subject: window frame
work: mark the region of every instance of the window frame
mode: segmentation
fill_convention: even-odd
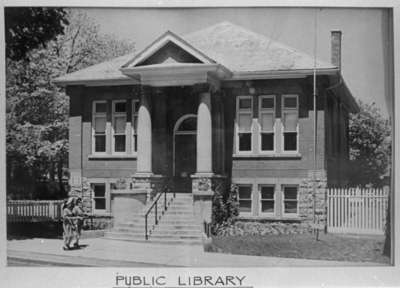
[[[139,120],[138,116],[139,116],[140,103],[139,99],[132,99],[131,107],[132,111],[131,116],[131,147],[130,147],[132,154],[136,155],[137,154],[137,150],[136,148],[135,150],[135,145],[137,149],[137,143],[138,136],[137,132],[138,132],[136,127],[135,126],[135,122],[134,120],[136,115],[137,122]],[[138,108],[136,112],[135,110],[135,106],[136,102]],[[136,134],[136,139],[135,137]]]
[[[254,116],[253,107],[253,96],[249,95],[242,95],[236,97],[236,109],[235,130],[235,153],[239,155],[246,155],[253,154],[254,148],[253,138],[254,130],[253,120]],[[240,148],[239,135],[241,131],[239,127],[239,115],[242,114],[248,114],[250,113],[251,120],[250,129],[249,134],[250,132],[250,142],[251,140],[250,150],[241,151]],[[249,108],[244,108],[240,109],[239,104],[241,99],[250,99],[251,103],[251,107]],[[243,131],[244,134],[247,131]]]
[[[107,183],[105,182],[98,181],[94,181],[90,183],[92,195],[91,194],[92,209],[92,213],[95,214],[105,214],[109,212],[107,208],[108,197],[107,188]],[[95,197],[95,186],[97,185],[103,185],[104,187],[104,197]],[[105,208],[103,209],[96,209],[96,199],[104,199],[105,203]]]
[[[242,183],[240,184],[236,184],[238,187],[237,194],[238,208],[239,212],[239,216],[252,216],[254,215],[253,206],[253,185],[251,184]],[[242,199],[240,197],[240,189],[241,185],[243,187],[250,187],[250,198],[246,198]],[[240,210],[240,200],[250,201],[250,212],[244,212]]]
[[[128,133],[127,129],[128,115],[128,101],[125,99],[121,99],[119,100],[112,100],[111,119],[111,154],[114,155],[124,155],[128,154],[128,143]],[[115,123],[115,118],[120,117],[125,115],[125,123],[124,134],[120,133],[115,133],[114,125]],[[125,135],[125,151],[115,151],[115,136],[118,135]],[[116,112],[115,109],[117,103],[125,103],[126,107],[126,111],[124,112]]]
[[[258,191],[259,195],[259,211],[258,211],[260,216],[267,216],[271,217],[273,216],[277,216],[277,192],[276,185],[274,184],[260,184],[258,185],[259,187]],[[273,208],[273,212],[262,212],[262,200],[263,202],[262,193],[262,187],[273,187],[274,190],[273,199],[272,199],[274,204]],[[265,199],[265,201],[271,201],[271,199]]]
[[[96,155],[107,155],[107,144],[109,136],[108,137],[107,128],[107,110],[106,108],[106,112],[97,112],[96,109],[96,104],[100,104],[102,103],[107,105],[107,101],[105,100],[96,100],[92,102],[92,153]],[[96,133],[95,122],[96,118],[101,118],[99,117],[103,118],[104,116],[106,125],[105,126],[104,137],[105,135],[105,151],[103,151],[97,152],[95,148],[96,148]]]
[[[286,154],[298,154],[299,152],[299,95],[297,94],[282,94],[281,107],[281,148],[280,146],[281,153]],[[297,115],[297,120],[296,131],[286,131],[289,133],[294,132],[292,133],[296,133],[296,150],[285,150],[285,139],[284,135],[285,133],[284,116],[285,112],[289,112],[287,111],[293,112],[291,111],[296,111]],[[296,108],[285,108],[284,103],[285,98],[289,98],[290,97],[296,97]]]
[[[258,145],[259,149],[258,153],[261,154],[275,154],[277,153],[276,128],[276,95],[272,94],[270,95],[260,95],[258,98],[258,129]],[[267,114],[273,114],[273,127],[272,131],[262,131],[261,118],[262,113]],[[273,150],[262,150],[262,133],[273,133]],[[270,108],[262,108],[262,100],[265,99],[269,99],[272,98],[274,103],[274,107],[272,109]]]
[[[299,215],[299,185],[293,184],[282,184],[281,187],[281,197],[282,201],[281,205],[282,217],[298,217]],[[297,204],[296,207],[296,213],[285,213],[285,187],[295,187],[296,189],[296,200],[295,200]],[[291,199],[289,200],[286,201],[295,201]]]

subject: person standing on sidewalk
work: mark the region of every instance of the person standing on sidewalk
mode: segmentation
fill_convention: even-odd
[[[79,241],[84,220],[84,218],[86,215],[83,210],[82,205],[82,200],[80,197],[76,198],[75,197],[74,206],[72,212],[72,213],[74,217],[75,230],[73,230],[74,234],[74,242],[73,247],[75,248],[79,248]]]
[[[74,203],[74,199],[70,196],[64,203],[62,207],[63,223],[63,242],[64,240],[63,250],[69,250],[71,249],[70,244],[72,240],[73,236],[74,227],[73,212],[72,213]]]

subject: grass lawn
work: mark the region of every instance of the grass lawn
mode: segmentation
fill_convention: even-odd
[[[384,240],[384,236],[363,236],[330,234],[325,234],[321,233],[318,242],[312,234],[285,235],[245,236],[213,236],[213,241],[208,250],[210,252],[216,252],[233,254],[280,257],[327,260],[362,262],[367,262],[390,263],[390,259],[382,254]]]

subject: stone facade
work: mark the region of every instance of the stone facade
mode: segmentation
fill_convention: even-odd
[[[226,183],[226,178],[221,176],[214,175],[204,176],[193,176],[192,188],[194,207],[194,213],[196,218],[200,224],[207,223],[211,223],[212,219],[212,203],[213,197],[217,189],[220,191],[225,189]]]
[[[326,210],[327,180],[326,171],[322,170],[315,171],[311,170],[309,172],[308,178],[304,179],[300,185],[299,190],[299,214],[303,224],[307,225],[309,227],[314,227],[320,229],[325,229],[326,223]]]
[[[143,191],[146,193],[147,197],[147,202],[151,201],[158,193],[162,192],[165,187],[166,183],[164,182],[166,181],[165,177],[158,175],[142,175],[136,174],[132,176],[132,190],[135,191]]]
[[[327,186],[327,177],[325,169],[316,171],[310,170],[307,177],[303,179],[299,185],[298,195],[298,216],[285,219],[283,218],[266,217],[254,218],[239,217],[234,220],[234,224],[229,227],[220,227],[218,234],[225,235],[238,235],[291,234],[313,232],[315,228],[323,232],[326,228],[327,212],[326,200]]]

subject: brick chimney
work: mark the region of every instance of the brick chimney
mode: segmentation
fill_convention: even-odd
[[[331,33],[331,63],[341,69],[341,44],[342,32],[339,30],[332,30]]]

